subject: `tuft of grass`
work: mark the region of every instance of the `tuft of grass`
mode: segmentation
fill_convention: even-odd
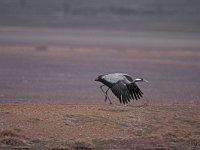
[[[149,126],[137,127],[137,129],[133,128],[130,129],[130,133],[131,131],[135,136],[140,137],[146,137],[147,136],[148,137],[152,135],[152,133],[157,129],[154,129],[154,127],[150,125]]]
[[[200,139],[194,138],[189,138],[191,139],[187,140],[187,143],[196,147],[199,147],[200,149]]]
[[[200,122],[196,121],[197,120],[187,119],[183,119],[181,120],[183,123],[190,124],[188,125],[193,126],[197,128],[200,128]]]
[[[37,138],[34,139],[30,140],[30,144],[34,144],[33,145],[35,144],[39,144],[43,142],[39,139]]]
[[[175,133],[171,132],[168,132],[164,134],[163,137],[168,141],[178,143],[176,142],[180,142],[180,138],[178,137],[177,136]]]
[[[19,128],[15,128],[14,131],[17,131],[15,132],[19,133],[23,130]]]
[[[107,149],[109,146],[110,145],[116,141],[115,139],[105,138],[96,138],[92,140],[93,146],[94,144],[95,149],[102,149],[106,147]]]
[[[12,131],[8,130],[3,130],[5,131],[0,132],[0,137],[19,137],[19,135]]]
[[[14,146],[25,146],[28,144],[24,143],[26,142],[18,138],[14,137],[4,137],[6,138],[2,138],[0,141],[1,144],[9,145]]]
[[[72,147],[76,150],[90,150],[94,149],[92,144],[80,141],[76,141],[73,145]]]
[[[69,148],[62,147],[64,148],[58,147],[60,148],[51,148],[48,150],[72,150]]]

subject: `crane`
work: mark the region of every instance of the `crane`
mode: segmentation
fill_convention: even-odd
[[[108,95],[108,91],[111,90],[115,96],[119,99],[119,102],[124,104],[129,103],[131,99],[134,100],[134,99],[137,100],[144,96],[142,95],[144,94],[141,90],[136,84],[138,82],[148,82],[148,81],[142,78],[137,78],[133,80],[131,76],[127,74],[121,73],[112,73],[104,75],[100,75],[94,80],[103,83],[100,87],[105,96],[105,103],[108,99],[111,105],[112,103]],[[105,92],[103,88],[105,86],[109,87],[108,88]]]

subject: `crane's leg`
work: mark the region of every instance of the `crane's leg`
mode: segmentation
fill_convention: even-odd
[[[101,85],[100,88],[103,93],[105,97],[105,103],[107,99],[107,95],[103,89],[103,87],[106,85]]]
[[[106,85],[101,85],[100,88],[103,93],[104,93],[105,97],[105,103],[107,99],[109,100],[110,104],[112,104],[110,99],[107,93],[108,93],[109,89],[109,87],[106,91],[106,93],[103,89],[103,87]]]
[[[105,92],[110,103],[111,105],[112,103],[108,95],[108,92],[110,88],[108,88],[106,92]]]

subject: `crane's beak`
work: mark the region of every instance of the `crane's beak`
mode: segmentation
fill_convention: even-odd
[[[143,79],[144,82],[149,82],[147,80]]]
[[[99,81],[99,79],[97,78],[93,81]]]

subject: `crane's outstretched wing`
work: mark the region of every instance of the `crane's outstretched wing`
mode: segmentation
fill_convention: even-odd
[[[143,98],[142,94],[143,96],[143,93],[140,89],[135,83],[136,82],[132,82],[129,84],[127,84],[127,87],[132,98],[133,100],[135,98],[137,100],[141,98],[142,96]]]
[[[143,94],[143,93],[139,88],[134,82],[126,83],[125,81],[121,80],[119,81],[112,86],[111,89],[115,96],[119,99],[120,103],[125,103],[123,104],[130,102],[131,99],[135,99],[137,100],[141,98]]]

